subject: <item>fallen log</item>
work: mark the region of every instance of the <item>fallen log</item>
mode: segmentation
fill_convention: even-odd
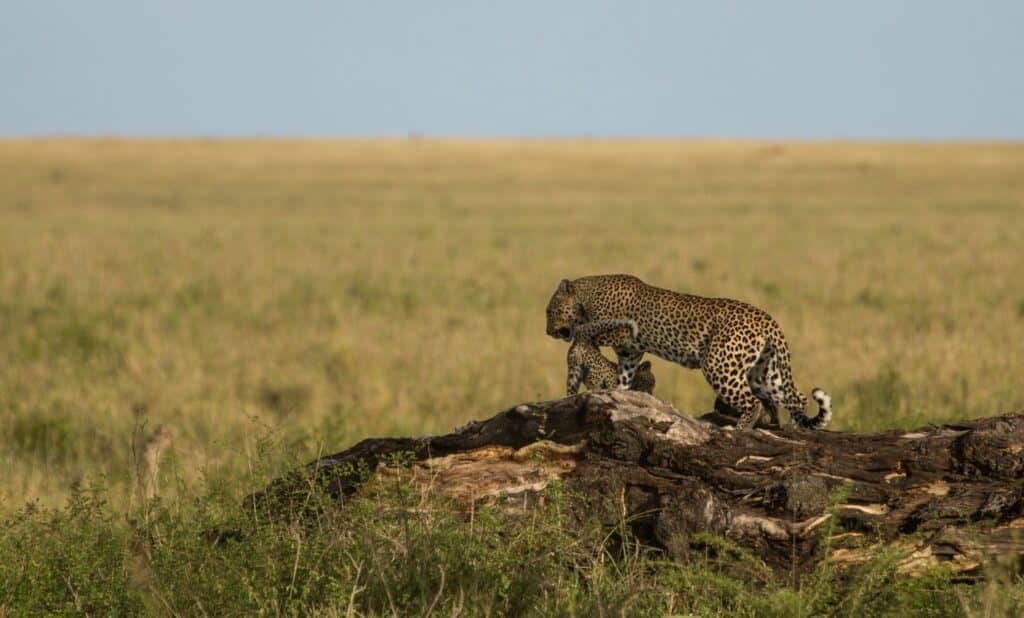
[[[319,459],[246,499],[250,507],[275,510],[292,509],[303,503],[314,485],[336,499],[359,492],[393,469],[389,464],[398,453],[406,459],[406,478],[468,510],[487,502],[529,510],[555,480],[574,497],[571,508],[581,517],[597,517],[612,523],[628,521],[637,538],[676,557],[686,556],[696,535],[718,535],[747,548],[772,567],[801,574],[825,559],[841,567],[864,563],[881,547],[896,548],[904,556],[900,569],[911,574],[940,563],[963,575],[977,574],[992,558],[1024,556],[1024,414],[1018,413],[955,424],[869,434],[780,428],[742,431],[726,425],[713,413],[701,418],[687,417],[651,395],[630,391],[597,391],[557,400],[519,405],[440,437],[367,439],[342,452]]]

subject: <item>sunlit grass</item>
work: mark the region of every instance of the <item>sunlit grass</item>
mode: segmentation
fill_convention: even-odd
[[[838,429],[870,430],[994,414],[1023,408],[1024,272],[1024,146],[995,144],[918,145],[677,142],[392,142],[147,142],[50,140],[0,142],[0,441],[0,506],[10,510],[31,499],[59,505],[77,480],[103,477],[116,504],[128,496],[132,428],[162,423],[174,432],[168,474],[190,487],[206,477],[235,478],[239,494],[256,482],[247,466],[264,438],[274,437],[281,469],[371,435],[436,433],[525,400],[558,397],[564,387],[565,345],[544,335],[544,305],[560,278],[625,271],[665,288],[750,301],[773,313],[787,333],[801,390],[822,386],[833,394]],[[692,414],[710,410],[713,395],[698,373],[655,360],[659,396]]]

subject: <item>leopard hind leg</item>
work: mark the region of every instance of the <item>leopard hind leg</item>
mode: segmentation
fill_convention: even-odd
[[[712,363],[705,365],[704,371],[705,377],[717,395],[716,402],[716,409],[728,410],[733,412],[729,416],[740,416],[735,426],[740,429],[752,429],[758,422],[767,408],[743,379],[744,372],[740,370],[734,370],[723,372],[712,369],[728,366],[717,362],[712,357]]]
[[[741,389],[720,393],[719,396],[727,406],[740,413],[736,425],[737,429],[751,429],[755,427],[765,412],[770,412],[761,400],[759,399],[748,389]]]

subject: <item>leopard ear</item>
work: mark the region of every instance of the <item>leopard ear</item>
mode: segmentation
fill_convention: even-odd
[[[563,279],[560,283],[558,290],[564,294],[571,294],[573,290],[572,289],[572,282],[567,279]]]
[[[644,361],[638,366],[637,371],[640,372],[650,371],[652,366],[650,361]]]

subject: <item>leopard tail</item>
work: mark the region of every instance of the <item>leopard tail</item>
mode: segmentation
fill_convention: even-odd
[[[820,388],[815,388],[810,392],[818,406],[818,411],[817,415],[813,417],[809,417],[803,409],[795,408],[790,410],[791,422],[795,423],[801,427],[807,429],[820,429],[824,427],[831,421],[833,413],[832,406],[832,401],[830,395]]]

